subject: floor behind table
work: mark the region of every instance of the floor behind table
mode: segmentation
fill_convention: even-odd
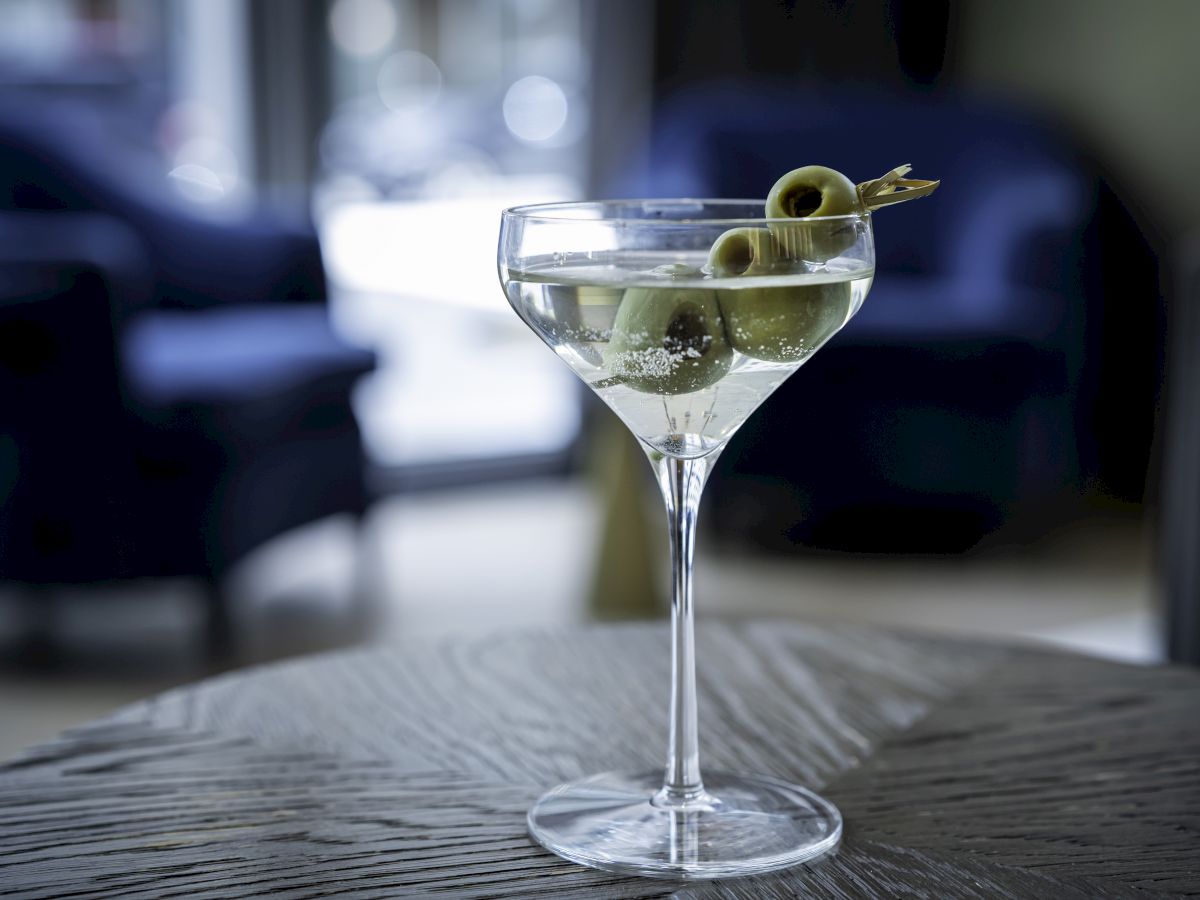
[[[545,479],[391,498],[376,505],[357,541],[347,521],[329,520],[277,539],[246,562],[230,584],[238,599],[241,664],[319,649],[408,635],[571,624],[589,620],[587,603],[600,506],[591,487],[581,479]],[[1149,663],[1160,659],[1149,535],[1136,517],[1091,519],[1031,547],[1002,548],[963,558],[867,558],[797,553],[793,556],[733,555],[703,543],[703,510],[696,582],[697,615],[797,616],[1009,639],[1034,639],[1120,660]],[[69,663],[57,672],[0,671],[0,759],[120,705],[207,673],[198,643],[200,596],[193,584],[152,582],[62,597],[62,630]],[[17,604],[0,595],[0,642],[18,629]]]

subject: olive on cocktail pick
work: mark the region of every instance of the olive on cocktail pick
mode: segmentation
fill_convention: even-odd
[[[717,382],[730,368],[732,357],[715,292],[700,288],[678,287],[647,288],[631,287],[624,292],[604,355],[605,362],[615,379],[637,390],[650,393],[679,394],[695,391]]]
[[[766,218],[802,220],[851,215],[865,208],[856,185],[843,174],[825,166],[809,165],[791,171],[778,179],[769,192],[765,208]],[[809,222],[792,226],[786,223],[772,223],[770,229],[785,258],[819,265],[836,256],[854,244],[857,238],[854,222],[835,220],[827,223]]]
[[[760,274],[770,269],[776,262],[779,256],[779,250],[770,232],[765,228],[739,227],[725,232],[718,237],[709,251],[708,266],[715,277],[729,277],[750,274]]]
[[[841,328],[849,314],[851,295],[848,282],[827,284],[756,287],[730,287],[716,292],[727,337],[734,349],[748,357],[773,362],[796,362],[809,355]],[[715,278],[728,278],[769,274],[780,262],[780,249],[768,229],[743,227],[725,232],[713,243],[707,262]]]
[[[789,172],[776,181],[768,194],[766,205],[766,218],[803,218],[847,215],[863,209],[856,185],[840,172],[821,165],[808,165]]]
[[[879,178],[856,185],[838,171],[817,164],[794,169],[779,179],[769,192],[765,208],[768,229],[736,228],[722,234],[709,251],[709,267],[715,277],[731,279],[746,276],[746,286],[728,285],[717,293],[729,343],[744,356],[775,362],[794,362],[804,359],[844,325],[851,312],[852,292],[847,280],[790,285],[755,286],[756,276],[810,272],[815,278],[829,261],[856,244],[862,225],[852,216],[878,207],[930,195],[941,182],[906,178],[912,167],[906,164],[893,169]]]

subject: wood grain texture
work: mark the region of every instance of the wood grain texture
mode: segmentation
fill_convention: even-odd
[[[776,774],[822,788],[846,815],[846,840],[836,857],[773,876],[726,882],[679,884],[609,876],[567,863],[534,846],[525,835],[524,812],[543,789],[563,779],[611,768],[656,767],[665,744],[666,627],[643,625],[408,644],[312,658],[224,676],[163,695],[40,746],[0,770],[0,894],[22,897],[596,897],[756,898],[761,897],[1148,897],[1200,895],[1200,674],[1186,669],[1125,667],[1072,656],[861,629],[761,622],[709,625],[700,630],[702,739],[706,766]]]

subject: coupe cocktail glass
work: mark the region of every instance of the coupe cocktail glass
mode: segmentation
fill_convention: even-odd
[[[772,777],[707,772],[701,777],[697,724],[692,568],[696,516],[705,482],[728,439],[757,407],[856,313],[867,294],[875,268],[870,213],[808,219],[764,219],[762,201],[674,200],[591,202],[516,207],[503,213],[499,246],[499,275],[510,303],[525,322],[606,402],[637,438],[655,470],[668,513],[672,562],[672,676],[666,772],[604,773],[559,786],[543,796],[528,813],[529,832],[541,845],[574,862],[617,872],[672,878],[714,878],[761,873],[810,860],[837,847],[842,820],[835,806],[807,789]]]

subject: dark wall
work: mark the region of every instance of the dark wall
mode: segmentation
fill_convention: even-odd
[[[696,3],[685,0],[661,0],[657,3],[655,89],[662,96],[694,82],[752,75],[783,78],[794,77],[810,82],[869,83],[890,86],[926,86],[934,84],[942,73],[951,21],[950,0],[839,0],[742,3],[726,0]]]

